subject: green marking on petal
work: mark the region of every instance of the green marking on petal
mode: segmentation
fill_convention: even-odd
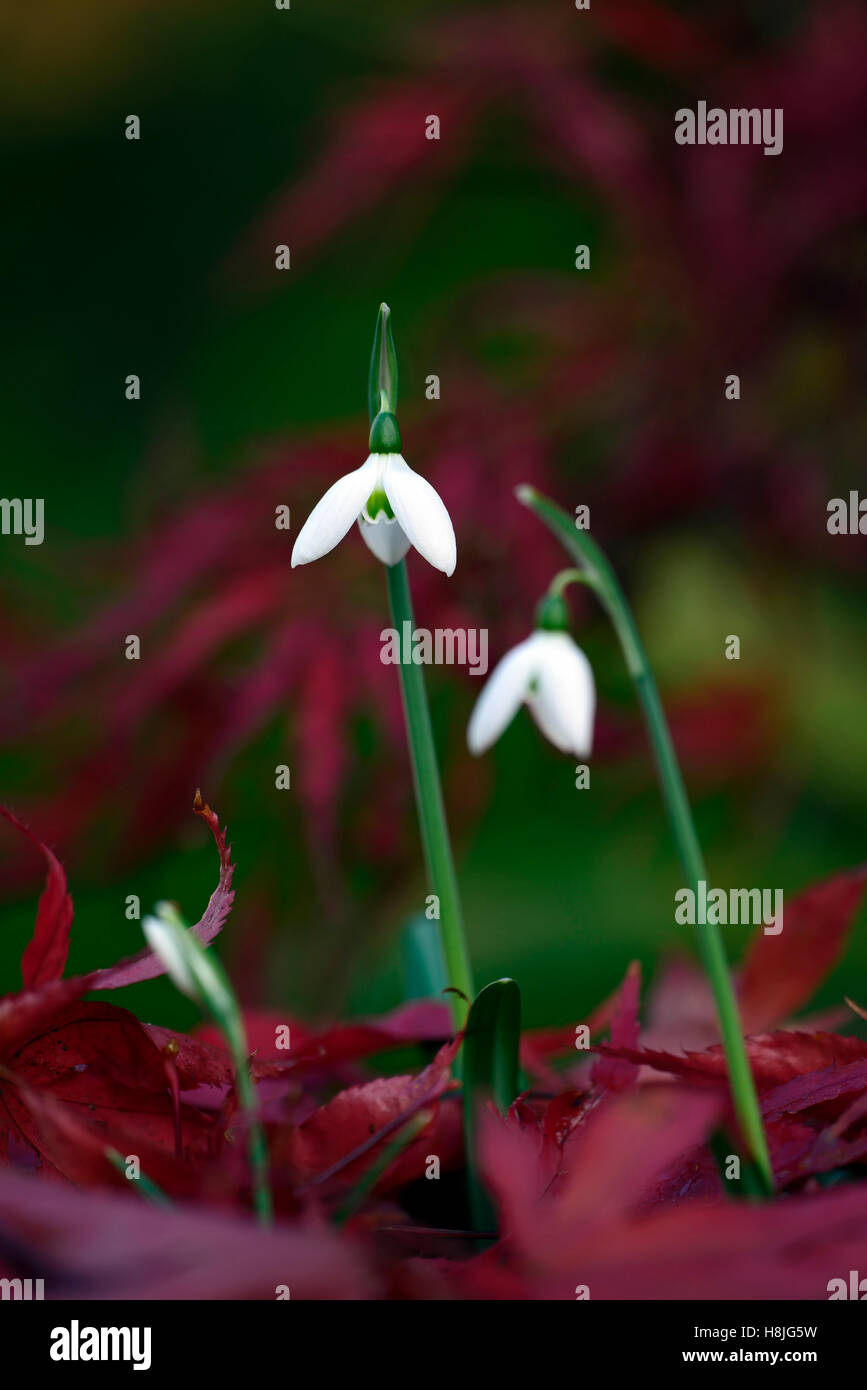
[[[369,521],[374,522],[380,513],[384,513],[387,519],[394,520],[394,512],[383,489],[377,488],[370,495],[365,507],[365,515]]]

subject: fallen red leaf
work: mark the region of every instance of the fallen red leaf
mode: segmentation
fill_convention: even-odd
[[[765,935],[763,931],[757,932],[739,976],[739,997],[744,1030],[753,1032],[790,1017],[809,1000],[841,954],[867,888],[867,865],[846,873],[839,874],[804,891],[784,905],[784,927],[779,936]]]
[[[67,890],[66,877],[63,868],[51,850],[5,807],[0,806],[0,814],[39,849],[47,862],[48,870],[45,887],[39,900],[33,937],[24,950],[21,963],[23,989],[29,990],[62,977],[68,955],[70,929],[73,918],[73,902]]]
[[[222,928],[231,909],[234,898],[232,887],[234,868],[231,859],[231,849],[226,840],[226,831],[220,829],[218,818],[197,791],[193,810],[209,825],[217,846],[220,860],[219,882],[201,918],[190,929],[203,945],[210,944]],[[118,988],[145,980],[159,977],[165,973],[165,966],[152,950],[146,949],[135,955],[110,967],[97,970],[85,977],[87,990]]]
[[[458,1046],[456,1041],[442,1047],[433,1061],[417,1075],[404,1075],[382,1078],[343,1091],[285,1136],[280,1149],[281,1159],[290,1165],[296,1182],[316,1182],[320,1190],[326,1190],[324,1184],[339,1173],[338,1188],[353,1184],[369,1165],[372,1153],[379,1143],[396,1133],[403,1122],[429,1105],[435,1105],[444,1092],[457,1084],[451,1079],[450,1066]],[[377,1190],[404,1183],[421,1172],[428,1142],[424,1134],[410,1144],[388,1176],[388,1184],[379,1184]]]

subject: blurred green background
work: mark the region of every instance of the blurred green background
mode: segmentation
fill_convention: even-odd
[[[760,749],[727,765],[728,724],[697,731],[716,770],[686,758],[700,833],[715,883],[797,889],[863,859],[867,791],[863,539],[825,537],[825,500],[857,482],[864,409],[856,387],[864,349],[851,334],[851,307],[863,302],[864,227],[837,210],[807,238],[747,349],[732,338],[728,361],[747,361],[743,401],[720,410],[725,317],[670,283],[695,249],[686,215],[655,241],[641,181],[623,178],[632,213],[588,171],[550,161],[504,75],[520,65],[521,42],[477,79],[491,91],[447,177],[411,171],[333,234],[298,250],[284,277],[233,259],[278,194],[303,180],[382,83],[452,81],[468,28],[491,53],[525,22],[542,37],[530,86],[592,71],[597,90],[639,123],[673,205],[691,206],[674,170],[670,118],[676,104],[738,84],[751,63],[783,80],[795,53],[810,58],[812,7],[734,4],[723,18],[689,5],[646,8],[650,29],[599,32],[564,4],[502,12],[498,6],[294,4],[289,13],[237,1],[111,6],[91,3],[3,17],[2,188],[4,496],[45,496],[47,539],[39,549],[1,538],[5,701],[20,700],[14,672],[132,584],[139,541],[165,517],[246,472],[280,442],[352,433],[363,450],[366,358],[377,304],[393,305],[402,372],[402,401],[419,435],[429,363],[451,360],[495,383],[503,401],[533,385],[534,424],[565,505],[589,497],[629,589],[666,701],[707,688],[748,687],[768,702]],[[590,792],[575,791],[572,770],[521,715],[495,750],[487,796],[457,820],[459,869],[478,983],[508,973],[520,982],[530,1025],[574,1020],[615,985],[634,956],[652,970],[666,952],[690,947],[672,922],[679,871],[646,754],[635,740],[593,763]],[[238,898],[223,947],[233,968],[245,961],[245,932],[267,915],[267,966],[245,995],[307,1014],[381,1010],[400,1002],[398,929],[427,891],[409,860],[380,878],[352,863],[353,912],[327,927],[303,835],[304,807],[267,790],[284,745],[284,719],[272,718],[204,791],[231,829]],[[77,907],[70,967],[106,965],[140,946],[137,924],[123,917],[124,896],[173,897],[196,919],[216,881],[214,848],[196,821],[122,864],[99,853],[112,811],[96,810],[84,853],[63,856]],[[564,379],[562,412],[538,390],[537,334],[556,357],[555,306],[580,300],[573,246],[594,246],[587,291],[619,354],[612,386],[573,405]],[[3,746],[1,794],[40,831],[40,806],[68,783],[81,740],[80,715],[48,743],[20,707],[21,730]],[[0,936],[0,992],[14,989],[39,883],[35,860],[22,883],[19,846],[5,830],[0,851],[10,874]],[[634,728],[634,701],[613,637],[598,611],[581,609],[579,637],[594,663],[601,703],[615,727]],[[794,184],[806,120],[792,109],[786,171],[761,167],[778,221],[756,222],[773,262],[775,234],[801,207]],[[465,672],[433,671],[430,680],[439,743],[455,751],[477,689]],[[655,437],[662,416],[665,438],[689,435],[704,485],[643,462],[641,423]],[[484,320],[485,299],[538,283],[541,324],[531,332]],[[187,1026],[195,1015],[162,980],[124,992],[123,1002],[151,1021]],[[673,72],[653,41],[663,14],[684,20],[709,47]],[[361,770],[342,814],[376,803],[383,787],[359,720],[352,755]],[[867,948],[862,928],[821,998],[862,997]],[[711,344],[694,383],[680,380],[676,363],[645,400],[648,368],[676,339],[683,356]],[[810,509],[785,528],[790,482],[803,479]],[[323,480],[292,487],[300,515]],[[123,379],[141,375],[142,401],[124,400]],[[728,633],[741,636],[741,662],[723,659]],[[141,141],[123,138],[128,113],[141,116]],[[491,659],[507,645],[491,613]],[[139,757],[159,762],[160,744],[142,742]],[[190,755],[189,801],[202,773]],[[656,513],[640,500],[675,493]],[[742,950],[744,929],[731,930],[732,955]]]

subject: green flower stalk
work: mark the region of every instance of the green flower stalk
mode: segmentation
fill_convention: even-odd
[[[462,1028],[474,991],[470,962],[465,938],[457,880],[442,794],[424,678],[421,667],[405,661],[400,664],[401,689],[419,824],[429,884],[439,903],[439,918],[448,984],[453,992],[449,996],[456,1028]],[[406,621],[415,627],[406,563],[402,560],[386,570],[388,592],[393,626],[400,632]]]
[[[172,1203],[169,1197],[145,1173],[141,1173],[135,1181],[135,1189],[145,1200],[153,1205],[165,1208],[172,1208]],[[107,1146],[104,1151],[107,1158],[112,1165],[121,1176],[128,1177],[127,1168],[127,1162],[121,1154],[111,1146]]]
[[[368,403],[370,419],[369,456],[362,466],[334,483],[316,505],[296,538],[292,555],[292,567],[311,562],[335,548],[356,521],[368,549],[385,564],[392,623],[399,633],[415,625],[405,556],[412,546],[432,565],[450,576],[456,566],[456,543],[450,516],[435,489],[405,462],[397,417],[398,372],[389,307],[382,303],[377,318],[368,381]],[[450,837],[448,831],[424,679],[420,666],[402,661],[400,668],[403,704],[421,838],[430,889],[439,901],[439,918],[449,986],[455,992],[450,997],[456,1028],[462,1026],[473,990]]]
[[[219,1028],[226,1040],[234,1063],[237,1093],[246,1124],[249,1160],[252,1178],[254,1205],[261,1224],[270,1224],[273,1218],[273,1206],[269,1179],[267,1150],[264,1133],[259,1117],[256,1093],[252,1078],[242,1012],[218,957],[207,951],[188,928],[173,904],[161,901],[156,907],[154,915],[143,918],[142,928],[148,944],[163,963],[169,976],[179,990],[197,1003]]]
[[[692,890],[698,894],[700,881],[708,882],[706,870],[682,776],[652,670],[631,611],[611,565],[595,541],[584,531],[578,529],[566,512],[528,486],[517,489],[517,497],[546,524],[580,568],[560,575],[550,591],[555,601],[560,601],[566,583],[581,581],[594,590],[614,626],[643,711],[663,795],[684,873]],[[711,986],[728,1065],[729,1081],[735,1113],[745,1142],[766,1194],[773,1191],[773,1173],[754,1080],[747,1055],[737,1002],[719,929],[713,922],[697,926],[699,953]]]

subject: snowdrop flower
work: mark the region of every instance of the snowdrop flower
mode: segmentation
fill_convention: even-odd
[[[178,989],[187,996],[195,999],[197,995],[196,983],[183,950],[179,945],[175,929],[166,918],[170,915],[166,912],[166,916],[146,915],[142,921],[142,931],[150,948],[163,964],[169,977]]]
[[[169,977],[178,989],[199,1005],[213,1020],[225,1037],[234,1064],[236,1093],[246,1128],[248,1157],[252,1178],[253,1200],[260,1222],[269,1225],[273,1217],[273,1203],[268,1173],[268,1156],[265,1138],[259,1118],[259,1104],[250,1068],[247,1039],[241,1010],[221,963],[185,924],[175,904],[163,902],[157,904],[155,912],[142,920],[142,929],[149,946],[162,963]]]
[[[355,520],[370,551],[388,567],[400,562],[412,546],[433,566],[451,576],[456,566],[456,541],[449,513],[436,490],[407,464],[402,455],[400,433],[395,415],[384,409],[375,417],[370,433],[370,453],[365,463],[333,484],[316,505],[296,538],[291,559],[292,567],[314,561],[334,548],[345,536]]]
[[[478,755],[492,745],[509,725],[521,704],[526,704],[542,733],[560,750],[583,758],[591,751],[595,708],[595,687],[591,664],[567,632],[568,612],[562,596],[549,594],[540,603],[535,631],[505,655],[494,669],[477,702],[468,727],[468,744],[471,752]]]
[[[219,1020],[232,1011],[232,1001],[219,965],[208,953],[193,933],[188,930],[173,904],[161,901],[157,906],[154,914],[145,916],[140,925],[149,946],[162,963],[170,979],[181,992],[204,1007]]]

